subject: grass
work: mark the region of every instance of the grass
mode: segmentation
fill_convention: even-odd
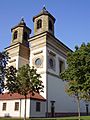
[[[43,118],[31,119],[32,120],[78,120],[78,117],[64,117],[60,118]],[[90,120],[90,116],[81,116],[81,120]]]
[[[29,120],[78,120],[78,117],[64,117],[60,118],[38,118],[26,119]],[[16,118],[0,118],[0,120],[24,120],[22,119],[17,119],[19,118],[14,119]],[[90,116],[81,116],[81,120],[90,120]]]

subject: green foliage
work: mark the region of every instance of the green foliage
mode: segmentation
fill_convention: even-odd
[[[18,88],[17,83],[17,77],[16,76],[17,72],[16,68],[15,68],[12,66],[8,67],[6,70],[6,74],[5,74],[7,81],[6,86],[5,84],[5,88],[9,90],[11,94],[12,93],[15,93],[17,90],[17,86]]]
[[[67,58],[67,62],[68,66],[66,70],[62,73],[61,73],[60,77],[64,80],[67,81],[68,84],[67,85],[66,92],[70,95],[76,97],[78,106],[78,114],[79,120],[80,120],[80,99],[83,99],[87,101],[88,100],[90,100],[90,44],[89,42],[86,46],[85,43],[83,43],[80,48],[77,46],[75,47],[75,51],[73,52],[69,52]]]
[[[0,92],[1,94],[4,88],[4,81],[6,68],[6,65],[8,61],[9,57],[8,58],[8,54],[5,50],[4,52],[0,52]]]
[[[60,76],[63,80],[67,81],[68,84],[67,91],[69,94],[69,95],[73,95],[77,96],[77,95],[81,98],[85,98],[86,100],[86,96],[85,96],[87,92],[87,95],[89,95],[90,91],[90,43],[87,44],[87,46],[84,42],[79,49],[79,47],[76,47],[76,50],[73,52],[69,52],[68,54],[67,61],[68,67],[63,73],[62,72]],[[89,96],[87,96],[88,97],[89,99]]]
[[[10,66],[7,70],[6,76],[7,80],[6,88],[12,93],[18,92],[20,94],[25,96],[30,93],[34,94],[34,92],[40,93],[38,92],[43,92],[43,88],[44,86],[42,85],[42,81],[39,79],[41,78],[40,74],[37,74],[37,70],[35,69],[33,68],[35,67],[30,68],[30,67],[28,64],[23,66],[17,70],[12,66]]]

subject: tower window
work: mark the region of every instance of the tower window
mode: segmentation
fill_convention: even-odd
[[[53,68],[54,64],[53,58],[52,60],[50,57],[49,61],[50,67]]]
[[[13,39],[17,39],[17,37],[18,31],[15,31],[13,37]]]
[[[55,70],[55,57],[51,56],[49,56],[49,61],[48,59],[49,65],[48,67],[53,70]]]
[[[24,32],[23,37],[24,40],[27,40],[28,37],[27,32]]]
[[[37,22],[37,29],[41,28],[42,26],[42,20],[40,18]]]
[[[59,73],[63,72],[65,69],[65,65],[64,61],[60,60],[59,63]]]
[[[49,30],[52,30],[52,26],[53,28],[52,23],[49,19]]]

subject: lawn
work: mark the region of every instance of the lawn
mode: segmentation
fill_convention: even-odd
[[[78,120],[78,118],[76,117],[64,117],[62,118],[38,118],[26,119],[29,120]],[[22,120],[24,119],[19,119],[15,118],[17,119],[11,118],[0,118],[0,120]],[[82,115],[81,120],[90,120],[90,116],[83,116]]]
[[[41,119],[43,118],[37,119],[30,119],[33,120],[78,120],[78,117],[64,117],[62,118],[50,118],[44,119],[45,118]],[[90,116],[83,116],[82,115],[81,120],[90,120]]]

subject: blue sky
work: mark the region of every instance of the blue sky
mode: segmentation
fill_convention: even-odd
[[[40,12],[44,5],[45,5],[47,10],[56,18],[55,27],[55,36],[66,45],[73,50],[74,50],[75,45],[76,45],[80,46],[82,42],[86,42],[84,43],[90,42],[90,0],[1,0],[0,3],[0,51],[4,50],[4,48],[10,45],[12,35],[11,32],[11,28],[16,25],[18,24],[23,16],[28,27],[32,28],[32,32],[31,36],[33,35],[33,23],[32,18]]]

